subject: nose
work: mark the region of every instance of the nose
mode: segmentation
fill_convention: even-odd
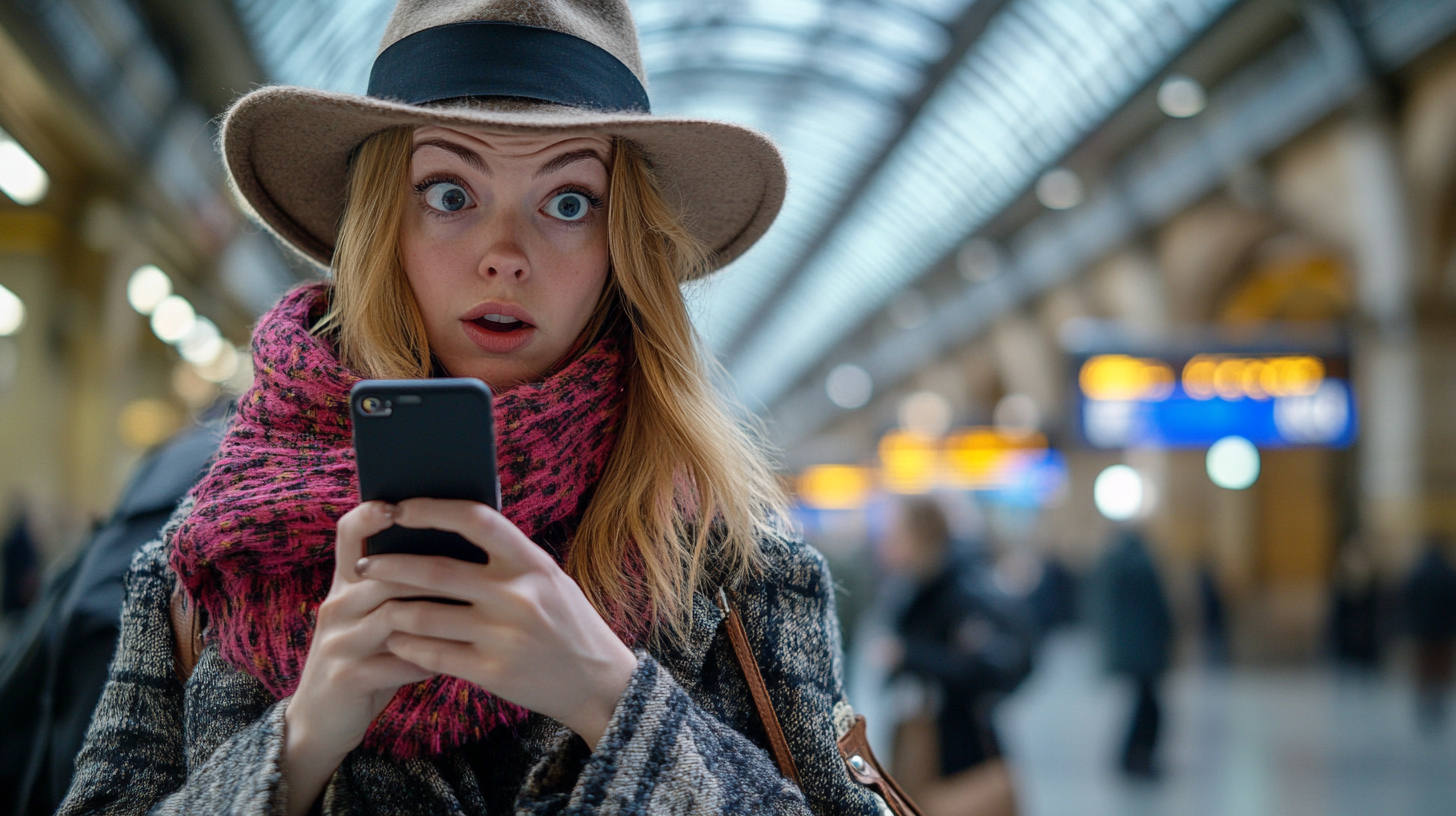
[[[481,225],[481,252],[478,264],[478,274],[484,278],[508,278],[522,281],[530,275],[530,263],[522,241],[522,231],[525,227],[515,213],[498,211],[491,218]]]

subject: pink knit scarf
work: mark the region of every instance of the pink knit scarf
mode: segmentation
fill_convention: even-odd
[[[331,341],[308,332],[326,306],[327,285],[313,284],[292,290],[261,320],[254,333],[255,384],[243,396],[211,470],[193,490],[194,508],[173,536],[171,565],[189,593],[208,613],[211,633],[227,662],[257,679],[280,699],[296,689],[311,643],[316,611],[332,582],[336,520],[359,502],[349,408],[349,388],[361,378],[340,364]],[[532,539],[563,538],[579,519],[616,441],[627,376],[619,341],[610,335],[541,382],[518,386],[495,396],[495,417],[504,514]],[[521,722],[526,712],[465,681],[444,675],[402,689],[370,727],[363,744],[398,758],[437,754],[479,739],[494,728]],[[617,613],[609,623],[630,645],[642,638],[641,616]]]

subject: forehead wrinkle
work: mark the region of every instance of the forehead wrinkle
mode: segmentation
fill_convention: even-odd
[[[414,144],[412,154],[425,147],[434,147],[442,149],[455,155],[465,162],[469,166],[487,176],[494,175],[480,155],[466,147],[445,139],[427,139]]]
[[[564,153],[548,161],[535,171],[532,177],[538,179],[550,173],[575,163],[587,160],[596,160],[606,167],[606,161],[597,150],[585,148]]]

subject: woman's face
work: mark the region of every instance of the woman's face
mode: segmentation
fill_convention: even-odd
[[[571,349],[594,310],[609,274],[606,211],[611,141],[595,135],[535,136],[433,126],[416,129],[410,168],[410,190],[400,233],[401,261],[423,317],[430,348],[452,376],[479,378],[498,390],[541,378]]]

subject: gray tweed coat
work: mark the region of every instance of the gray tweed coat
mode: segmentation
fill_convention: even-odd
[[[326,814],[884,814],[880,798],[850,779],[835,744],[854,719],[843,690],[841,645],[831,580],[821,554],[800,541],[785,539],[765,542],[769,570],[737,591],[737,605],[800,772],[802,791],[782,777],[766,751],[767,739],[726,635],[719,607],[700,594],[695,600],[693,629],[682,645],[639,652],[640,663],[595,752],[561,725],[534,713],[518,733],[495,733],[483,743],[435,759],[391,760],[361,749],[350,754],[328,783],[320,804]],[[280,812],[286,795],[280,771],[286,699],[276,701],[255,679],[224,664],[215,645],[207,647],[185,688],[174,675],[169,603],[173,581],[162,540],[140,550],[127,576],[121,639],[61,814],[259,814]]]

